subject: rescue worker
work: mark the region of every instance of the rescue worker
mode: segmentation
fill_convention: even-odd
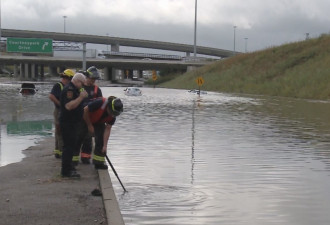
[[[109,137],[110,137],[111,129],[115,122],[117,116],[123,112],[123,105],[120,99],[113,96],[107,98],[99,98],[91,102],[86,106],[84,108],[84,115],[83,117],[86,123],[88,130],[91,134],[95,136],[95,147],[93,157],[93,164],[95,165],[95,169],[108,169],[108,167],[105,163],[105,156],[107,152],[107,145]]]
[[[82,120],[79,125],[78,134],[77,147],[74,152],[73,161],[74,165],[77,165],[79,161],[79,155],[80,153],[80,158],[82,163],[86,164],[90,164],[91,155],[93,146],[92,140],[92,136],[88,135],[88,131],[84,120]],[[87,69],[84,73],[86,77],[86,84],[84,85],[84,89],[88,92],[88,97],[84,100],[83,105],[84,106],[85,106],[91,101],[99,97],[102,97],[102,92],[100,88],[96,85],[95,86],[95,81],[100,79],[100,75],[99,72],[95,66],[92,66]]]
[[[88,96],[88,93],[82,88],[86,80],[85,76],[80,73],[76,73],[73,77],[71,81],[62,91],[60,101],[61,106],[60,117],[60,128],[62,133],[63,143],[62,165],[61,172],[62,177],[80,178],[80,175],[76,171],[72,164],[72,160],[73,152],[76,147],[77,141],[78,126],[77,126],[82,119],[83,113],[83,107],[82,103],[84,99]]]
[[[60,112],[60,96],[63,89],[71,80],[74,75],[74,71],[70,69],[65,69],[60,75],[61,79],[59,83],[54,84],[49,95],[49,99],[54,103],[55,107],[53,115],[54,116],[55,132],[55,147],[54,154],[56,158],[61,158],[62,152],[63,142],[60,130],[59,118]]]

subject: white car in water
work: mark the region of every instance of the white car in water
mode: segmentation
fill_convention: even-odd
[[[142,94],[142,92],[139,88],[135,87],[126,87],[128,88],[124,89],[125,93],[125,95],[130,96],[141,96]]]
[[[204,94],[208,94],[206,93],[208,92],[200,90],[196,89],[191,89],[193,90],[188,90],[189,93]]]

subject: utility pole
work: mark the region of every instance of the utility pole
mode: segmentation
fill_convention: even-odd
[[[67,16],[63,16],[64,22],[64,33],[66,33],[66,20]]]
[[[107,43],[107,50],[109,53],[109,45]],[[109,33],[106,33],[106,36],[109,37]]]
[[[194,58],[196,58],[197,51],[196,46],[196,40],[197,24],[197,0],[195,0],[195,16],[194,31]]]
[[[245,53],[247,53],[247,44],[248,38],[247,37],[243,39],[245,39]]]
[[[2,36],[1,31],[1,15],[2,17],[1,8],[1,0],[0,1],[0,56],[1,54],[2,47],[1,44],[1,40]]]
[[[309,38],[309,33],[306,33],[306,40],[310,39]]]
[[[235,47],[236,43],[236,30],[237,26],[233,26],[234,30],[234,45],[233,52],[235,56],[236,54],[236,48],[235,50],[236,46]]]

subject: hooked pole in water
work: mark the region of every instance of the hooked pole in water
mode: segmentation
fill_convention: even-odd
[[[114,173],[121,185],[124,191],[124,192],[128,192],[127,191],[121,181],[115,169],[109,159],[107,155],[105,155],[106,158],[108,162]]]

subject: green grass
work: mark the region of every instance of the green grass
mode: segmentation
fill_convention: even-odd
[[[330,35],[323,35],[318,38],[308,40],[284,45],[250,53],[242,54],[213,63],[181,75],[178,75],[173,79],[157,85],[162,87],[184,89],[194,89],[198,87],[195,81],[197,77],[202,76],[205,82],[201,88],[202,90],[220,92],[237,93],[256,94],[278,96],[313,99],[329,99],[330,95]]]

